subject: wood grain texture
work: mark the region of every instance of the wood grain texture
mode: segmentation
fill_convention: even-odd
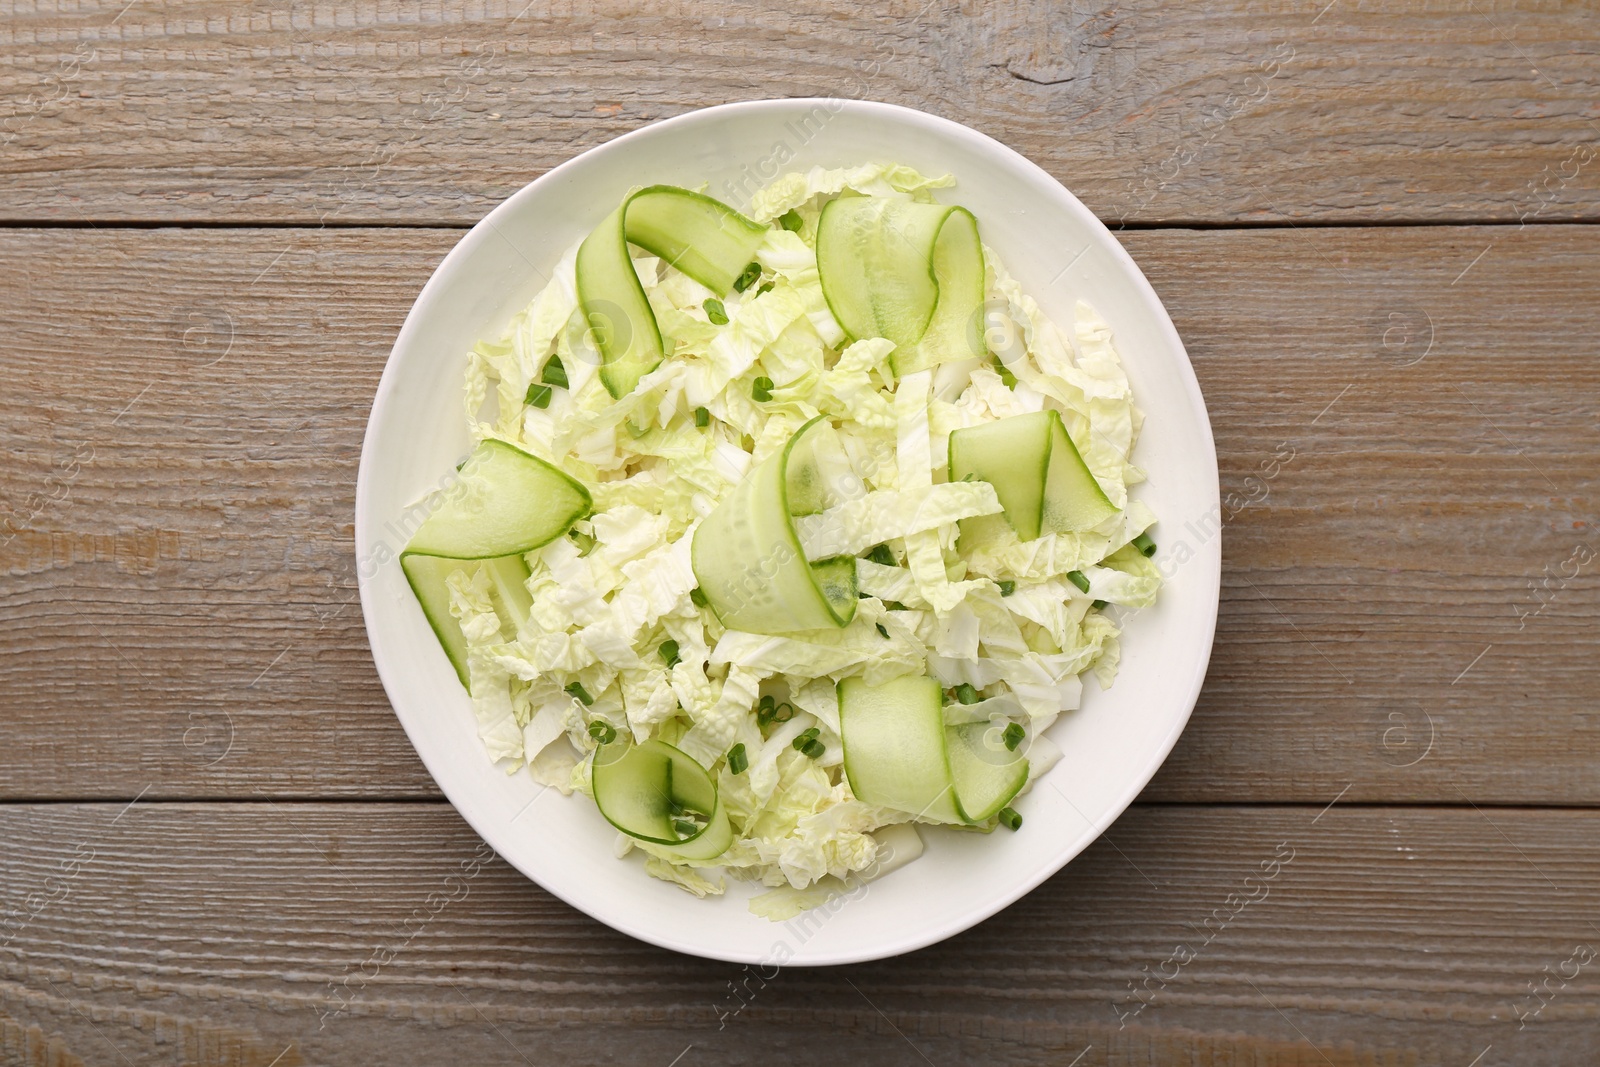
[[[496,0],[418,5],[387,0],[251,3],[52,0],[9,9],[0,24],[0,194],[6,220],[469,222],[538,174],[584,150],[649,122],[717,103],[768,97],[839,95],[908,104],[973,125],[1038,160],[1105,218],[1148,224],[1179,221],[1592,219],[1599,215],[1600,31],[1587,4],[1482,0],[1467,5],[1294,2],[1265,4],[1155,0],[1104,6],[1030,1],[803,4]]]
[[[1218,444],[1225,509],[1223,602],[1208,682],[1185,738],[1148,794],[1165,800],[1332,796],[1349,785],[1357,798],[1592,803],[1597,795],[1594,634],[1599,605],[1600,374],[1583,291],[1600,280],[1600,236],[1586,230],[1467,229],[1371,229],[1262,233],[1130,234],[1124,240],[1165,299],[1197,367]],[[1199,542],[1205,531],[1158,529],[1160,540]]]
[[[0,1042],[15,1032],[42,1035],[6,1063],[281,1064],[440,1063],[667,1064],[693,1046],[679,1063],[1059,1064],[1466,1065],[1491,1045],[1483,1063],[1589,1064],[1600,1027],[1593,886],[1600,874],[1600,813],[1502,810],[1135,807],[1080,859],[1001,915],[945,943],[896,960],[839,968],[762,971],[675,955],[625,938],[553,899],[480,847],[476,837],[445,804],[9,805],[0,811],[6,912],[0,962]]]
[[[1136,232],[1124,236],[1174,314],[1208,397],[1228,507],[1222,611],[1210,676],[1189,730],[1146,796],[1164,800],[1328,800],[1348,786],[1348,800],[1592,804],[1600,801],[1600,740],[1593,703],[1600,566],[1562,567],[1596,540],[1600,381],[1592,340],[1600,329],[1600,228],[1577,226]],[[0,794],[12,797],[96,797],[427,796],[434,788],[392,715],[372,667],[354,591],[351,515],[360,436],[385,355],[416,291],[459,234],[424,230],[69,231],[0,233],[0,289],[13,294],[0,421],[9,456],[0,477],[5,595],[0,602],[0,701],[7,719]],[[1157,527],[1165,559],[1209,532]]]
[[[648,2],[47,0],[0,8],[0,444],[0,1065],[599,1064],[1211,1065],[1215,1067],[1591,1065],[1600,1046],[1600,809],[1595,627],[1600,620],[1600,226],[1600,172],[1600,27],[1589,5],[1548,0],[1049,3],[900,0],[890,5]],[[766,971],[682,957],[629,940],[554,899],[496,858],[438,795],[378,686],[355,597],[352,520],[356,463],[372,393],[405,311],[461,229],[519,187],[579,152],[653,121],[725,101],[814,94],[890,100],[966,122],[1034,158],[1113,224],[1170,309],[1202,381],[1216,434],[1225,504],[1219,526],[1158,526],[1163,561],[1221,535],[1225,571],[1215,656],[1190,728],[1145,794],[1085,855],[999,916],[948,942],[896,960],[835,969]]]

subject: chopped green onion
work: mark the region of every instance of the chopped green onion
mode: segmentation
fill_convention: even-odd
[[[755,262],[750,262],[734,283],[734,289],[742,293],[759,279],[762,272],[761,266]]]
[[[1009,389],[1014,390],[1019,381],[1006,365],[997,356],[994,365],[994,366],[1004,385]]]
[[[685,838],[693,836],[699,832],[700,828],[696,823],[685,820],[673,820],[673,826],[674,830]]]
[[[580,682],[575,681],[564,687],[564,691],[576,699],[585,706],[591,706],[593,703],[593,699]]]
[[[676,666],[681,661],[679,645],[675,640],[668,639],[659,646],[658,653],[669,668]]]
[[[525,404],[533,407],[542,409],[547,408],[552,396],[552,389],[548,386],[535,383],[529,385],[525,398]]]
[[[611,744],[616,738],[617,734],[615,728],[605,721],[596,719],[588,724],[587,732],[591,738],[601,745]]]
[[[1002,734],[1002,739],[1007,749],[1014,752],[1027,735],[1025,730],[1019,723],[1009,723]]]
[[[1014,594],[1016,587],[1015,581],[1011,580],[1002,580],[997,583],[1002,597],[1008,597]]]
[[[735,775],[743,773],[748,768],[748,759],[745,746],[742,742],[733,746],[729,751],[727,757],[727,764],[729,772]]]
[[[998,821],[1012,831],[1020,829],[1023,820],[1021,815],[1010,807],[1004,807],[998,814]]]
[[[1157,547],[1156,543],[1149,537],[1148,533],[1142,533],[1133,539],[1132,545],[1146,557],[1151,557],[1155,554]]]
[[[1068,580],[1083,593],[1088,593],[1090,588],[1090,582],[1087,576],[1077,569],[1067,573]]]
[[[597,539],[590,535],[577,530],[573,530],[568,533],[569,538],[580,548],[580,557],[587,556],[597,544]]]
[[[756,293],[758,296],[770,291],[775,287],[774,283],[769,281],[770,282],[764,282],[757,288]]]
[[[877,630],[883,638],[888,639],[890,636],[886,628],[882,623],[877,623],[876,628]]]
[[[1108,605],[1108,601],[1101,599],[1097,599],[1092,602],[1091,607],[1095,610],[1102,610]]]
[[[690,596],[691,600],[697,607],[704,608],[708,605],[708,600],[702,590],[697,587],[690,591]]]
[[[709,298],[702,304],[710,322],[714,325],[725,325],[729,322],[724,306],[721,301],[714,298]]]
[[[970,683],[963,683],[954,688],[957,701],[965,706],[978,703],[983,699],[977,691]]]
[[[815,726],[800,733],[791,743],[791,747],[814,760],[819,758],[825,753],[825,746],[819,739],[820,730]]]
[[[771,724],[786,722],[793,718],[795,711],[792,705],[787,702],[778,704],[772,696],[768,695],[762,697],[758,705],[757,717],[759,726],[763,728]]]
[[[758,402],[769,402],[772,398],[771,392],[774,387],[774,383],[770,377],[761,376],[756,378],[752,385],[751,394],[753,399]]]
[[[779,217],[778,222],[782,229],[792,232],[799,232],[803,226],[803,219],[796,210],[791,209]]]
[[[700,428],[706,428],[709,424],[710,418],[710,414],[708,409],[704,407],[697,407],[693,414],[695,425]]]
[[[569,388],[569,380],[559,355],[552,355],[542,371],[541,380],[544,384],[564,388]]]
[[[892,552],[886,544],[879,544],[869,551],[864,558],[872,562],[885,566],[896,566],[897,562]]]

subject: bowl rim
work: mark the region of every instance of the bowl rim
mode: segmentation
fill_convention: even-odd
[[[707,106],[649,123],[593,146],[555,166],[514,192],[466,231],[436,267],[409,310],[387,358],[369,413],[357,472],[353,547],[364,623],[374,664],[390,705],[417,754],[447,800],[485,843],[493,847],[493,814],[469,798],[456,798],[444,786],[432,757],[399,710],[373,621],[376,575],[363,574],[360,549],[370,520],[364,518],[371,493],[378,414],[399,387],[394,369],[397,354],[407,346],[447,277],[491,235],[506,239],[497,224],[516,213],[521,203],[562,180],[566,172],[591,154],[681,126],[692,126],[713,116],[774,111],[800,106],[824,107],[834,114],[848,111],[922,126],[995,155],[1005,164],[1050,183],[1062,196],[1061,206],[1093,233],[1127,279],[1159,312],[1158,329],[1182,361],[1182,386],[1189,403],[1200,413],[1201,438],[1193,443],[1203,447],[1214,480],[1209,487],[1220,508],[1220,484],[1211,420],[1191,360],[1163,302],[1134,260],[1108,227],[1048,171],[995,138],[953,120],[900,104],[838,97],[776,97]],[[1182,710],[1136,774],[1130,777],[1115,801],[1073,841],[1047,857],[1034,874],[1016,882],[958,918],[858,953],[845,951],[784,961],[784,966],[829,966],[891,958],[935,944],[989,919],[1055,875],[1093,843],[1126,811],[1167,759],[1194,711],[1213,652],[1220,596],[1222,530],[1192,558],[1215,557],[1214,580],[1205,587],[1207,625],[1194,670],[1181,688],[1173,688]],[[623,915],[601,917],[570,895],[550,887],[517,862],[501,854],[503,860],[544,891],[599,922],[643,942],[696,957],[746,964],[769,963],[763,955],[699,945]]]

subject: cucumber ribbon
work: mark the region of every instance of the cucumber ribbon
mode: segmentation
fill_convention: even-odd
[[[456,571],[482,568],[489,578],[491,602],[499,619],[502,638],[514,641],[521,625],[531,613],[532,599],[525,586],[530,571],[521,555],[510,555],[483,560],[458,559],[408,552],[401,555],[402,569],[429,623],[456,672],[463,687],[472,691],[468,663],[468,642],[459,622],[450,611],[449,576]]]
[[[953,431],[948,440],[948,476],[954,483],[970,477],[993,485],[1007,521],[1022,541],[1034,540],[1045,533],[1081,532],[1092,529],[1119,512],[1106,496],[1073,443],[1057,410],[1045,410],[1009,417]],[[965,522],[963,537],[983,538],[998,517],[990,516]]]
[[[1029,766],[1025,756],[1006,747],[1001,730],[987,721],[945,726],[942,708],[942,689],[935,678],[908,675],[873,687],[857,676],[837,684],[845,771],[855,798],[863,802],[910,813],[935,822],[973,824],[993,818],[1026,784]]]
[[[983,331],[985,268],[976,219],[964,208],[881,197],[842,197],[825,204],[819,221],[816,246],[819,275],[824,297],[835,318],[852,341],[881,336],[897,345],[889,361],[895,373],[902,376],[946,362],[982,357],[986,352]]]
[[[553,541],[590,513],[593,499],[583,485],[553,465],[501,440],[485,439],[431,501],[435,505],[400,555],[403,572],[462,684],[470,689],[466,637],[450,609],[449,576],[454,572],[482,567],[489,577],[492,600],[509,639],[529,613],[532,602],[525,585],[529,572],[522,555]]]
[[[677,748],[656,739],[636,744],[618,743],[602,746],[595,752],[591,780],[596,805],[608,822],[627,835],[662,847],[677,860],[709,860],[723,853],[732,841],[732,830],[715,782],[700,764]]]
[[[635,244],[712,290],[719,297],[725,296],[764,240],[769,227],[757,223],[711,197],[674,186],[656,185],[634,191],[588,235],[578,250],[575,268],[577,296],[603,362],[598,375],[612,397],[621,398],[664,359],[665,349],[655,315],[634,268],[628,245]]]
[[[853,619],[858,601],[855,559],[847,555],[808,563],[794,527],[793,515],[821,511],[822,493],[816,450],[833,431],[823,415],[804,424],[782,449],[755,467],[697,528],[691,547],[691,564],[702,594],[727,629],[769,635],[824,628],[842,628]]]

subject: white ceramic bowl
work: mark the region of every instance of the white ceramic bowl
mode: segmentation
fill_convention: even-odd
[[[1203,400],[1182,344],[1155,292],[1115,238],[1079,201],[1036,165],[998,142],[959,124],[897,105],[815,99],[759,101],[710,108],[651,125],[586,152],[524,187],[468,232],[436,270],[406,320],[381,379],[365,438],[358,479],[355,528],[362,603],[374,659],[395,711],[431,774],[459,811],[497,852],[544,888],[619,931],[679,951],[728,961],[833,964],[892,956],[950,937],[1004,908],[1057,871],[1096,838],[1141,791],[1175,743],[1197,698],[1213,641],[1220,578],[1219,495],[1214,447]],[[1154,608],[1126,614],[1120,678],[1106,693],[1088,683],[1082,709],[1065,715],[1049,734],[1066,756],[1017,806],[1027,821],[1020,832],[987,836],[925,828],[925,856],[859,891],[833,910],[777,925],[749,913],[747,885],[733,881],[725,898],[701,900],[643,873],[637,854],[619,862],[612,853],[615,835],[588,799],[540,789],[527,774],[503,775],[485,759],[468,700],[407,587],[396,558],[404,540],[390,522],[438,482],[469,447],[460,401],[466,350],[479,338],[496,335],[543,285],[558,255],[608,213],[631,186],[661,182],[699,188],[742,207],[753,189],[783,171],[889,160],[958,179],[941,197],[973,210],[987,242],[1049,315],[1068,325],[1075,299],[1086,299],[1110,324],[1146,421],[1135,458],[1150,476],[1139,492],[1160,517],[1158,558],[1171,579]]]

